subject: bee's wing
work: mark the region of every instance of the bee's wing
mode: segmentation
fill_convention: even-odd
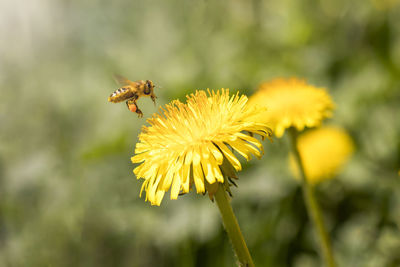
[[[114,74],[114,78],[117,84],[122,85],[120,86],[131,85],[132,83],[133,82],[123,76],[118,74]]]

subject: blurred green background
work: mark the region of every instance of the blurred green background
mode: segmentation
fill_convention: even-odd
[[[185,99],[185,95],[197,89],[225,87],[251,94],[261,82],[277,77],[300,77],[315,85],[329,89],[337,105],[335,115],[329,122],[347,128],[356,145],[356,152],[347,166],[337,178],[318,185],[316,189],[328,227],[332,234],[334,250],[340,266],[400,266],[400,178],[398,174],[400,167],[400,8],[397,0],[245,1],[152,1],[104,1],[50,0],[16,1],[0,1],[0,266],[233,266],[235,262],[228,238],[224,232],[217,209],[208,198],[191,193],[172,201],[165,197],[161,207],[153,207],[138,196],[141,184],[134,176],[130,161],[140,128],[146,122],[127,110],[125,104],[108,104],[107,97],[117,87],[112,78],[112,73],[119,73],[133,80],[150,79],[157,83],[158,105],[163,105],[176,98]],[[312,229],[304,207],[298,183],[292,178],[287,165],[288,144],[285,136],[272,144],[265,142],[266,155],[260,161],[254,160],[246,164],[234,193],[233,206],[257,266],[321,266]],[[138,103],[146,118],[157,110],[149,99],[140,99]]]

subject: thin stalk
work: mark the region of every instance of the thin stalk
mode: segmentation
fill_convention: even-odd
[[[239,262],[239,266],[245,266],[254,267],[254,264],[242,234],[237,220],[234,214],[231,206],[228,199],[223,185],[219,185],[215,197],[216,202],[222,217],[223,223],[231,241]]]
[[[292,151],[297,164],[300,171],[301,176],[303,197],[304,197],[307,210],[309,216],[312,220],[318,236],[320,241],[320,247],[322,255],[326,266],[332,267],[336,266],[332,250],[330,239],[325,227],[318,203],[315,197],[313,191],[313,187],[309,183],[307,179],[301,157],[298,150],[297,143],[297,137],[298,133],[296,129],[290,127],[289,131],[291,139]]]

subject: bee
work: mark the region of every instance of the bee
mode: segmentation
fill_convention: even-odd
[[[131,112],[136,112],[138,115],[138,117],[143,117],[143,113],[138,107],[136,102],[140,97],[145,96],[150,96],[155,105],[156,94],[155,96],[154,91],[154,86],[153,82],[149,80],[145,80],[131,81],[122,76],[118,75],[114,75],[116,82],[122,86],[113,92],[108,98],[109,102],[117,103],[125,101],[128,108]]]

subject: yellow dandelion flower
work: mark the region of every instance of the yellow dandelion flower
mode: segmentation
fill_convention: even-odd
[[[354,150],[354,145],[350,136],[341,128],[330,126],[323,127],[311,130],[303,134],[298,137],[298,148],[302,161],[307,179],[312,185],[322,181],[335,176],[351,155]],[[298,169],[292,154],[290,160],[291,169],[299,176]]]
[[[311,85],[308,85],[305,81],[294,78],[288,79],[277,79],[261,84],[258,90],[249,100],[249,104],[254,105],[267,106],[268,112],[261,113],[256,116],[251,118],[251,120],[267,123],[274,131],[274,133],[277,137],[281,137],[284,133],[285,129],[293,127],[300,131],[307,127],[314,127],[319,125],[324,118],[332,116],[332,111],[334,107],[333,101],[324,88],[317,88]]]
[[[177,199],[179,194],[188,193],[192,185],[195,185],[197,193],[204,193],[207,186],[217,182],[224,183],[224,175],[228,177],[229,168],[223,168],[222,164],[232,167],[237,171],[241,171],[241,164],[232,151],[236,152],[248,160],[250,160],[252,154],[259,158],[263,153],[263,147],[259,140],[253,137],[253,133],[265,137],[271,137],[271,130],[263,123],[246,121],[247,116],[252,116],[261,110],[247,105],[247,96],[237,94],[229,97],[229,89],[222,89],[215,92],[208,90],[208,94],[204,91],[199,91],[187,97],[187,102],[183,103],[177,100],[173,101],[160,111],[147,120],[149,127],[144,126],[139,137],[140,142],[136,145],[135,154],[132,158],[132,163],[142,163],[133,170],[137,177],[144,179],[141,192],[146,191],[146,200],[150,201],[152,205],[160,205],[165,193],[171,188],[171,199]]]

